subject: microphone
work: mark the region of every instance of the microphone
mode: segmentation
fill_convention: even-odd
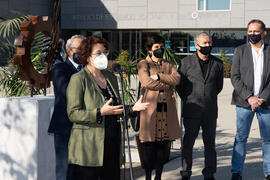
[[[123,78],[126,78],[127,76],[126,72],[121,68],[120,64],[116,63],[115,62],[112,66],[112,69],[116,72],[120,74]]]

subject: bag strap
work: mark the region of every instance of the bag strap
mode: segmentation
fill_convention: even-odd
[[[141,84],[139,80],[139,88],[138,86],[139,90],[138,88],[137,101],[140,97],[140,94]],[[148,75],[150,76],[150,67],[149,62],[148,64],[146,60],[147,66]]]

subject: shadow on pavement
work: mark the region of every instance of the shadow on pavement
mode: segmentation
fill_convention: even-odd
[[[263,173],[262,166],[262,162],[258,162],[254,163],[245,163],[245,166],[243,171],[243,175],[242,179],[245,180],[263,180],[265,179]],[[219,167],[217,168],[217,172],[215,175],[216,180],[229,180],[231,179],[231,175],[230,170],[231,170],[231,166],[222,166],[224,167]],[[202,174],[197,176],[192,176],[191,180],[202,180],[203,178]],[[180,177],[179,179],[181,179]]]

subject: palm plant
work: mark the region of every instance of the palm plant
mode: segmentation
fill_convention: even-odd
[[[6,97],[17,96],[24,96],[31,93],[27,86],[27,82],[21,81],[18,77],[19,70],[18,66],[14,65],[14,61],[13,57],[16,52],[16,48],[11,42],[15,36],[19,35],[20,31],[20,25],[23,21],[28,20],[28,15],[22,15],[13,19],[9,19],[1,18],[0,25],[0,40],[2,40],[0,50],[0,54],[1,56],[5,55],[5,58],[8,59],[8,65],[4,67],[0,67],[0,90],[3,91]],[[31,59],[34,66],[36,70],[40,71],[44,68],[44,64],[39,59],[41,53],[40,48],[42,44],[42,40],[46,37],[41,33],[37,33],[34,38],[32,43],[31,54]],[[33,88],[33,95],[41,94],[39,89]]]
[[[163,58],[167,60],[172,62],[177,66],[179,61],[179,57],[175,54],[175,50],[172,49],[165,46],[164,49],[164,53]],[[164,34],[160,33],[158,34],[165,40],[166,38]]]
[[[225,51],[221,49],[219,49],[220,58],[223,62],[224,68],[224,78],[230,78],[231,64],[228,62],[230,59],[231,58],[227,57],[227,51]]]
[[[135,89],[132,89],[131,86],[131,75],[132,75],[136,72],[136,68],[137,62],[132,60],[134,59],[133,58],[129,58],[129,52],[126,50],[122,50],[119,55],[118,54],[117,60],[121,65],[124,70],[127,74],[127,78],[124,78],[123,81],[124,92],[125,100],[128,101],[124,103],[129,104],[131,104],[135,102],[134,96],[135,92]]]
[[[26,15],[22,15],[18,17],[13,19],[8,19],[1,17],[2,21],[0,23],[0,36],[4,39],[16,36],[19,34],[20,30],[20,25],[23,21],[28,20],[28,17],[30,17]]]
[[[172,62],[176,65],[178,64],[178,56],[176,55],[174,50],[166,47],[164,49],[164,53],[163,58]]]

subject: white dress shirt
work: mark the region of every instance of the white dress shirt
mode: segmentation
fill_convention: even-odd
[[[262,79],[263,70],[264,58],[263,50],[264,48],[264,44],[262,44],[262,46],[259,51],[258,53],[254,50],[256,49],[251,48],[252,50],[253,63],[254,71],[254,87],[253,92],[254,90],[254,95],[255,97],[259,97],[259,92],[261,87]]]
[[[75,63],[69,56],[68,58],[74,66],[76,69],[78,69],[76,68],[80,65],[76,63]]]

